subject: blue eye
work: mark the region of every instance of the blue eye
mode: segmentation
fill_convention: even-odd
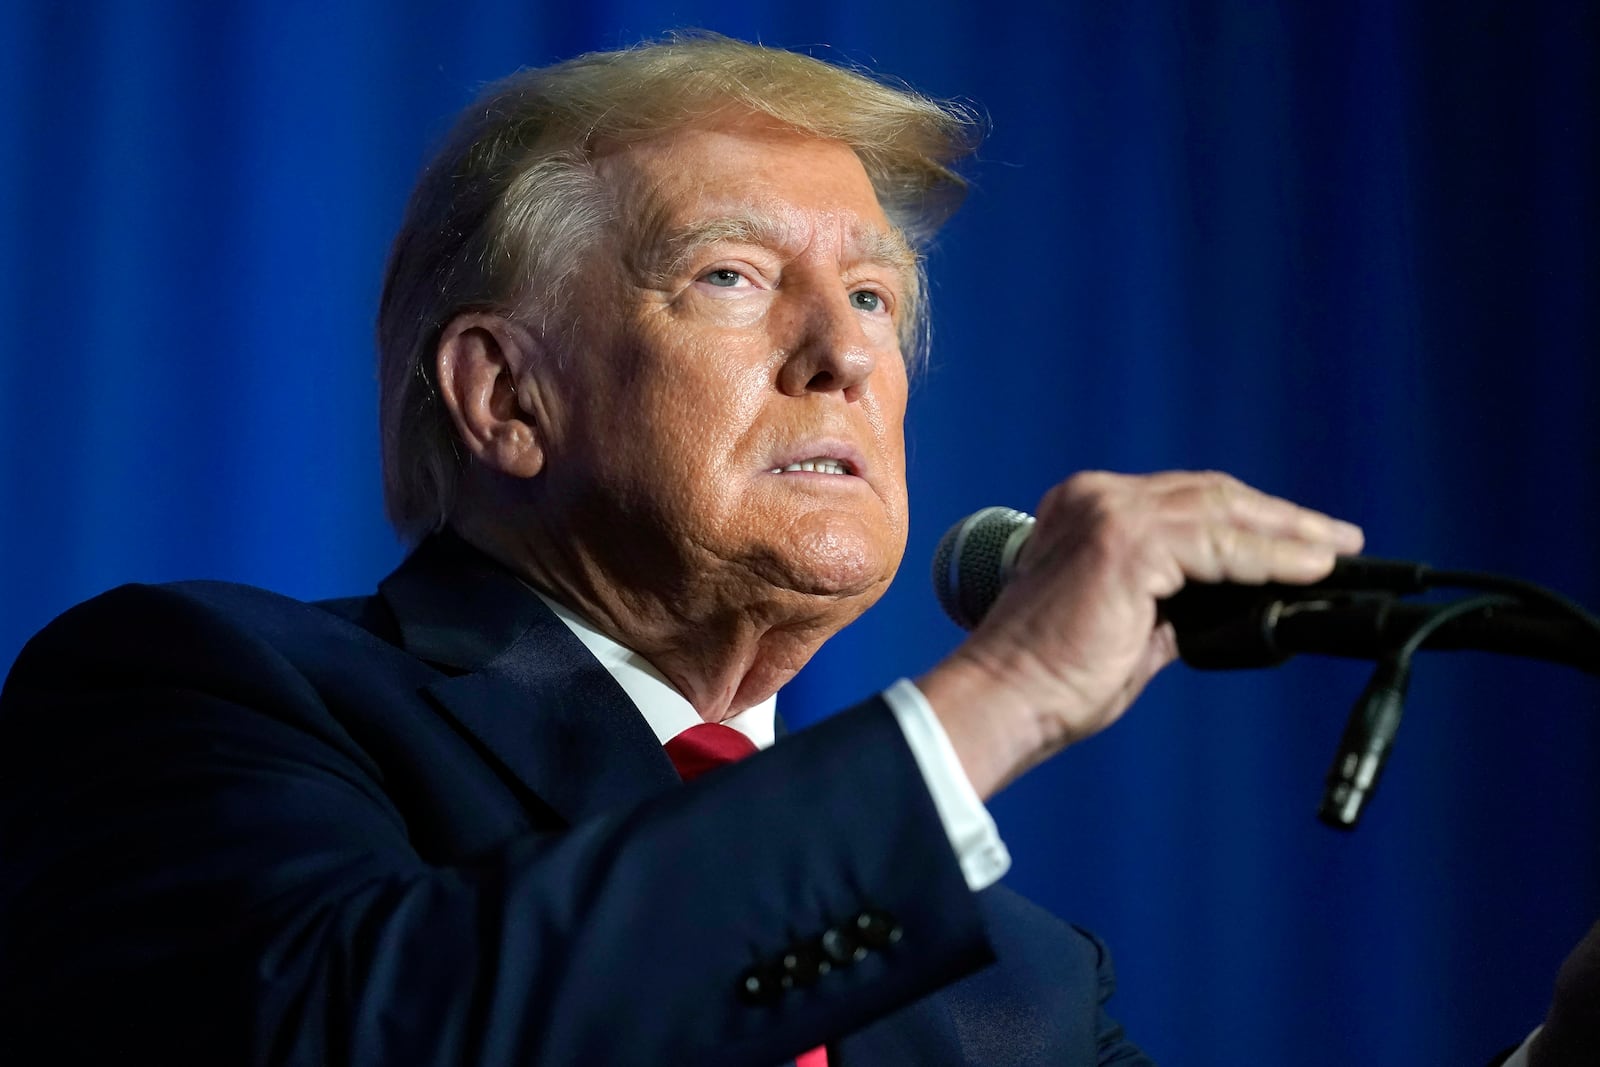
[[[870,291],[860,290],[850,294],[851,305],[858,310],[873,312],[880,310],[883,305],[883,298],[878,294]]]
[[[703,279],[713,286],[722,287],[736,287],[742,276],[736,271],[729,269],[719,269],[708,272]]]

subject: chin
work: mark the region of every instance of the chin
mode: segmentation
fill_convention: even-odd
[[[857,522],[828,522],[800,531],[784,544],[770,546],[760,570],[775,584],[808,595],[855,602],[857,612],[865,610],[881,596],[891,582],[904,553],[904,536],[891,536],[888,531],[866,530]]]

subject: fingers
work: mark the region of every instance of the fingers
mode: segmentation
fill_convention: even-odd
[[[1336,551],[1327,544],[1265,534],[1233,527],[1199,526],[1189,534],[1189,543],[1177,538],[1170,545],[1187,580],[1206,582],[1226,581],[1243,584],[1260,584],[1268,582],[1309,583],[1326,576],[1335,564]]]
[[[1358,552],[1365,540],[1359,527],[1252,488],[1227,475],[1210,472],[1193,475],[1191,484],[1176,483],[1168,492],[1174,527],[1188,532],[1189,546],[1179,534],[1173,544],[1188,578],[1207,581],[1229,581],[1252,584],[1273,581],[1299,583],[1315,581],[1329,574],[1337,554]]]
[[[1189,582],[1312,582],[1329,573],[1337,554],[1359,551],[1363,537],[1357,527],[1260,491],[1216,472],[1179,472],[1142,476],[1090,472],[1074,476],[1048,492],[1038,508],[1038,521],[1018,560],[1015,575],[959,651],[919,682],[933,689],[930,700],[954,738],[959,733],[958,753],[982,795],[1056,749],[1092,735],[1117,720],[1153,676],[1178,655],[1174,630],[1160,615],[1157,604]]]
[[[1155,477],[1161,480],[1159,489],[1181,506],[1188,505],[1208,520],[1223,522],[1269,537],[1299,540],[1309,545],[1326,546],[1336,553],[1353,553],[1360,550],[1364,539],[1359,527],[1256,489],[1228,475],[1217,472],[1171,472]]]
[[[1332,568],[1335,556],[1359,551],[1364,541],[1360,527],[1265,493],[1219,472],[1167,472],[1143,477],[1092,472],[1069,479],[1041,504],[1041,519],[1054,512],[1066,522],[1088,525],[1100,532],[1108,555],[1132,558],[1153,580],[1146,590],[1156,596],[1170,595],[1184,581],[1259,583],[1270,581],[1305,583],[1324,577]]]

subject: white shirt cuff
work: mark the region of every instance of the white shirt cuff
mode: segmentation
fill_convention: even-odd
[[[1501,1067],[1527,1067],[1528,1062],[1529,1046],[1533,1038],[1543,1026],[1535,1029],[1517,1050],[1512,1053],[1507,1059],[1502,1062]]]
[[[975,892],[993,885],[1009,870],[1011,859],[993,819],[972,786],[947,735],[923,694],[909,679],[900,679],[881,694],[884,700],[894,714],[926,784],[969,888]]]

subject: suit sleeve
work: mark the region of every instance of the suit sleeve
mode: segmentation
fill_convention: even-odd
[[[127,587],[65,615],[24,650],[0,699],[0,1043],[8,1063],[101,1064],[129,1057],[170,1064],[502,1065],[542,1063],[772,1064],[859,1027],[955,980],[991,959],[979,915],[894,718],[878,700],[840,714],[759,758],[643,803],[553,832],[525,831],[462,864],[425,863],[383,768],[344,731],[337,708],[266,639],[177,591]]]
[[[1095,1028],[1097,1063],[1101,1067],[1154,1067],[1154,1062],[1128,1039],[1122,1027],[1108,1014],[1107,1005],[1115,992],[1116,982],[1109,950],[1097,936],[1081,927],[1073,926],[1074,930],[1090,942],[1096,955],[1097,1001]]]

